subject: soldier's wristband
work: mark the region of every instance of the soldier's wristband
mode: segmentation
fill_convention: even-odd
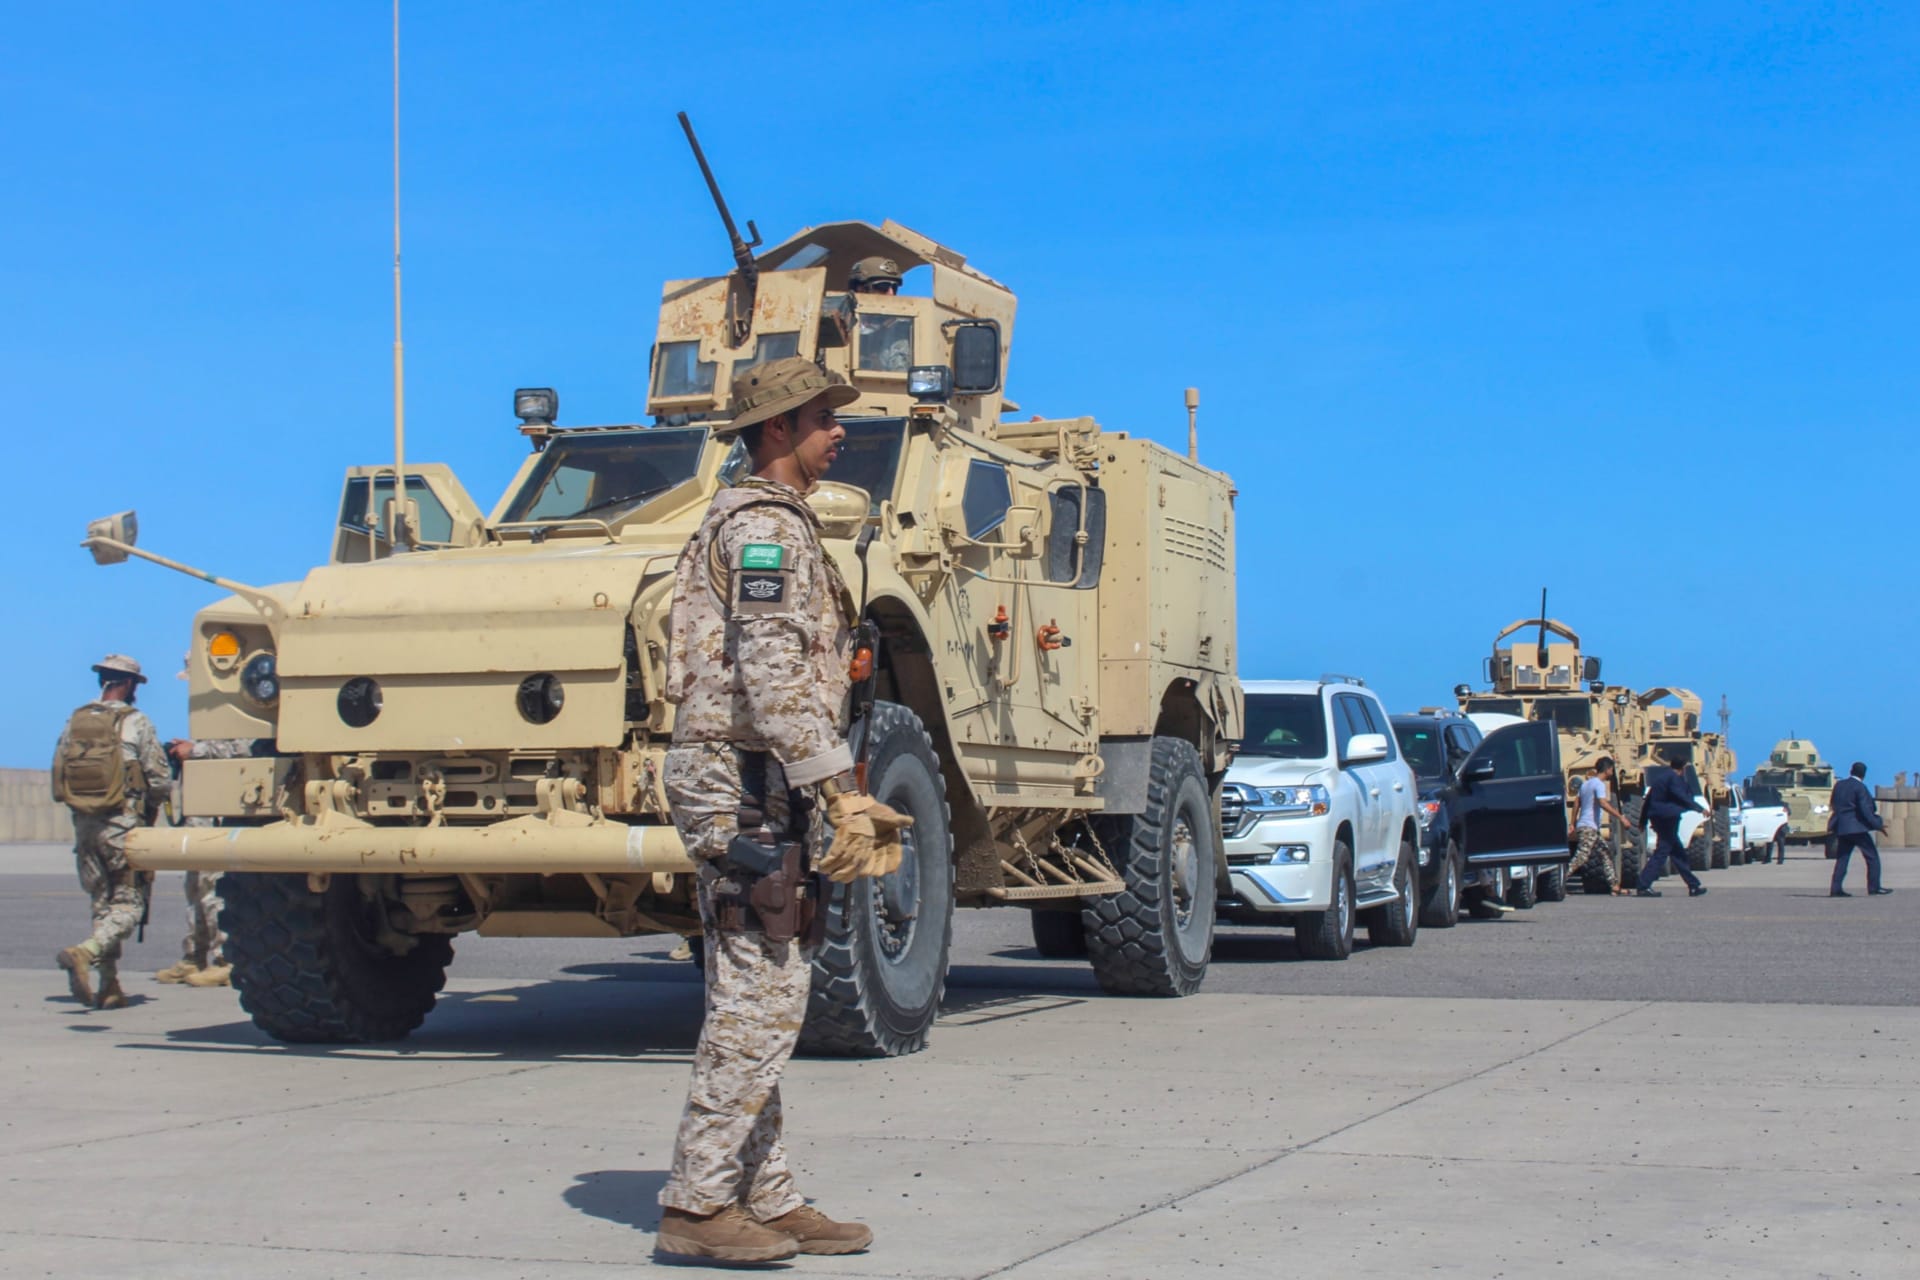
[[[852,771],[853,763],[850,749],[843,741],[818,754],[799,761],[783,764],[788,786],[798,787],[818,784],[838,774]]]

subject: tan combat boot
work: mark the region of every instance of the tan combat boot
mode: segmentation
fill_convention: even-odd
[[[66,971],[71,995],[75,1000],[88,1007],[94,1006],[94,994],[92,983],[93,956],[85,947],[75,946],[62,949],[56,953],[56,964]]]
[[[102,1010],[114,1010],[128,1007],[129,1002],[119,983],[116,974],[106,980],[99,993],[95,1008]]]
[[[155,974],[157,982],[164,984],[180,984],[186,982],[189,976],[199,971],[199,966],[190,960],[183,959]]]
[[[673,1208],[664,1209],[656,1238],[656,1253],[670,1256],[740,1262],[780,1261],[794,1257],[801,1248],[792,1237],[758,1222],[737,1205],[730,1205],[714,1214],[701,1216]]]
[[[187,985],[199,988],[220,987],[230,986],[231,965],[217,965],[198,970],[186,976],[184,980]]]
[[[802,1253],[824,1255],[849,1254],[864,1251],[872,1244],[872,1231],[864,1224],[854,1222],[838,1223],[810,1206],[804,1205],[763,1224],[794,1239]]]

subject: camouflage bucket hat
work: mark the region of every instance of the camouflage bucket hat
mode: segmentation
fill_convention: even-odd
[[[831,406],[838,408],[856,400],[860,393],[841,379],[802,357],[795,356],[770,361],[745,369],[733,379],[731,399],[732,420],[715,429],[715,436],[722,436],[801,407],[818,396],[826,395]]]
[[[100,662],[94,665],[91,669],[102,676],[117,675],[132,677],[136,684],[146,682],[147,678],[143,674],[139,663],[130,657],[118,654],[109,654]]]

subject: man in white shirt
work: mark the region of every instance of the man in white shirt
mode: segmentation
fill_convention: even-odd
[[[1596,763],[1593,773],[1582,782],[1578,794],[1575,856],[1566,868],[1569,880],[1591,862],[1603,870],[1611,894],[1620,895],[1627,892],[1619,883],[1618,868],[1614,865],[1608,844],[1601,829],[1601,812],[1609,813],[1624,832],[1626,820],[1610,798],[1610,786],[1614,772],[1614,761],[1604,755]]]

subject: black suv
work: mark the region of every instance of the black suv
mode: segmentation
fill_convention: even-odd
[[[1485,737],[1469,719],[1450,711],[1424,710],[1418,714],[1392,716],[1392,726],[1406,762],[1415,774],[1418,791],[1417,815],[1420,828],[1421,926],[1443,928],[1455,923],[1460,906],[1516,898],[1515,905],[1532,905],[1535,875],[1568,862],[1564,779],[1559,766],[1557,737],[1550,722],[1529,722],[1503,726]]]

